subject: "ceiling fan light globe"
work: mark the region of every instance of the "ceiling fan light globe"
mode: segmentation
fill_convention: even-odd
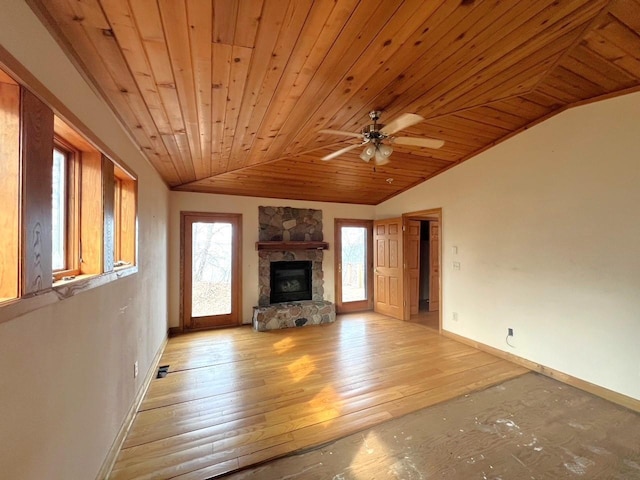
[[[360,156],[361,159],[366,162],[369,162],[376,152],[376,150],[375,146],[371,145],[367,145],[364,149]]]
[[[386,157],[378,153],[377,153],[375,157],[375,164],[378,166],[382,166],[387,164],[391,162],[390,161],[389,157]]]
[[[393,150],[393,148],[389,145],[383,144],[379,146],[378,150],[383,158],[387,158],[392,154]]]

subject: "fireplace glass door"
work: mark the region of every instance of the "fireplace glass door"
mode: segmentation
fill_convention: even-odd
[[[312,300],[312,266],[310,261],[280,261],[278,262],[271,262],[270,266],[271,280],[271,290],[270,301],[272,304],[293,301]]]

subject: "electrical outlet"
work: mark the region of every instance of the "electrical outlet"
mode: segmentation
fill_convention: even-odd
[[[514,336],[514,332],[513,328],[508,328],[508,336]]]
[[[135,361],[134,364],[134,378],[137,378],[139,372],[139,368],[138,361]]]
[[[458,314],[457,312],[453,312],[452,317],[453,321],[458,321]]]

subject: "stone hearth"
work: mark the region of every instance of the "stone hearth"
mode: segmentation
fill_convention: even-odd
[[[330,323],[335,321],[335,307],[333,303],[326,301],[303,301],[299,302],[283,303],[260,307],[255,307],[253,317],[253,328],[257,331],[266,331],[268,330]]]

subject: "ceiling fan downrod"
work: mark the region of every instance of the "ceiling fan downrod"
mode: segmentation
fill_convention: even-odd
[[[376,122],[380,119],[381,111],[374,110],[369,113],[369,116],[373,123],[372,125],[367,125],[362,129],[362,133],[365,141],[369,141],[377,146],[382,141],[387,138],[387,135],[380,131],[384,126],[383,124],[379,124]]]

